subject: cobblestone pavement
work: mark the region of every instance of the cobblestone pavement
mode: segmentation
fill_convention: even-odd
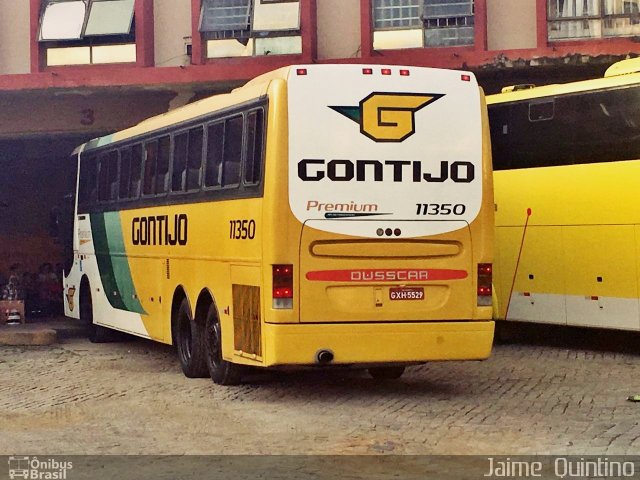
[[[365,372],[346,370],[260,373],[250,377],[248,385],[220,388],[207,379],[187,379],[182,375],[173,348],[141,340],[95,345],[80,339],[69,339],[60,345],[48,347],[0,347],[0,453],[44,454],[214,454],[218,453],[277,454],[531,454],[640,454],[640,404],[626,401],[628,394],[640,393],[640,351],[603,351],[596,348],[522,344],[498,345],[489,361],[436,363],[409,368],[401,380],[383,382],[370,379]]]

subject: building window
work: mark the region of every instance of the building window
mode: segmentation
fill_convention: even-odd
[[[452,46],[474,45],[474,0],[374,0],[373,5],[374,39],[374,50],[388,49]]]
[[[635,36],[640,34],[640,0],[548,0],[548,6],[549,40],[600,38],[622,36]]]
[[[136,62],[134,7],[134,0],[43,0],[40,21],[39,42],[46,46],[47,66]]]
[[[300,0],[202,0],[200,31],[206,41],[208,58],[216,58],[261,55],[288,54],[300,54],[302,50],[302,40],[300,34]]]

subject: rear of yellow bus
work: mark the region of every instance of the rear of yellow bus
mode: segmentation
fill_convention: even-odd
[[[353,364],[370,367],[371,373],[392,374],[404,365],[436,360],[485,359],[490,355],[494,331],[491,302],[494,215],[490,148],[484,97],[472,73],[399,66],[317,65],[291,67],[284,78],[271,81],[263,221],[265,234],[263,257],[264,289],[264,365],[314,365]]]

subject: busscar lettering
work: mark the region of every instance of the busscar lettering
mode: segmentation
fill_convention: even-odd
[[[350,272],[350,280],[355,281],[424,281],[428,280],[428,272],[424,270],[396,270],[363,271],[355,270]]]
[[[132,221],[132,241],[133,245],[149,246],[162,245],[166,245],[173,246],[178,245],[183,246],[187,244],[188,240],[188,218],[186,214],[178,214],[171,216],[167,215],[163,215],[139,217],[134,217]]]
[[[321,181],[344,182],[354,181],[359,182],[375,182],[392,181],[398,183],[405,181],[435,183],[442,183],[446,181],[457,183],[471,183],[475,178],[475,167],[473,163],[466,161],[440,161],[438,168],[434,171],[427,167],[423,161],[394,160],[379,161],[375,160],[355,160],[336,159],[328,161],[321,159],[304,159],[298,162],[298,177],[305,182],[317,182]]]

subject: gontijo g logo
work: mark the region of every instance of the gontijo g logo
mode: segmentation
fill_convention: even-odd
[[[362,134],[377,142],[401,142],[415,133],[415,113],[426,106],[442,98],[445,94],[427,94],[374,92],[362,100],[358,106],[330,106],[331,109],[360,124],[360,130]]]

